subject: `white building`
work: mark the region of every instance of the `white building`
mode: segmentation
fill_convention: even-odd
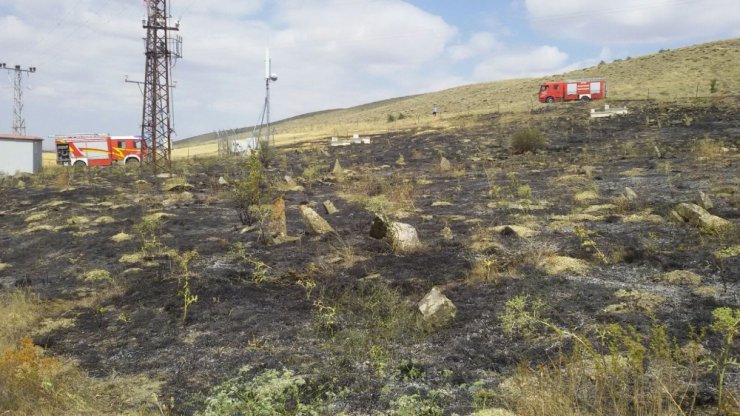
[[[43,139],[38,137],[13,135],[7,134],[0,134],[0,174],[11,175],[21,172],[26,173],[36,173],[41,169],[42,163],[42,145]]]

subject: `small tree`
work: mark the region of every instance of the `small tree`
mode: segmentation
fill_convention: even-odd
[[[397,121],[396,120],[395,116],[392,114],[388,114],[387,118],[387,122],[389,123]]]
[[[268,183],[264,172],[264,168],[259,156],[256,152],[252,152],[247,159],[246,170],[246,177],[236,181],[232,196],[235,207],[240,220],[244,224],[252,224],[260,219],[260,209],[261,205],[270,202],[270,195]]]

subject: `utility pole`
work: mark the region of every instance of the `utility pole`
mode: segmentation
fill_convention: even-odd
[[[0,69],[4,69],[9,72],[15,72],[14,77],[14,116],[12,129],[14,134],[19,135],[25,135],[26,131],[25,120],[23,116],[22,79],[24,73],[30,74],[36,72],[36,67],[32,67],[25,69],[18,65],[13,68],[8,68],[5,63],[0,63]]]
[[[145,2],[147,9],[147,19],[142,22],[144,27],[147,31],[145,56],[146,56],[142,121],[142,138],[148,146],[147,162],[151,165],[155,174],[159,171],[171,172],[171,134],[173,130],[173,103],[171,99],[171,71],[175,60],[182,57],[181,49],[182,39],[179,35],[170,38],[170,32],[179,30],[179,22],[171,27],[168,22],[170,16],[167,0],[149,0]]]

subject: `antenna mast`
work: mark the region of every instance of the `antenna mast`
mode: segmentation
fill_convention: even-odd
[[[270,122],[270,82],[276,82],[278,78],[277,74],[271,72],[271,61],[269,52],[269,48],[266,48],[265,59],[265,77],[266,93],[265,100],[259,124],[255,126],[255,131],[257,131],[257,135],[255,135],[253,130],[253,137],[256,137],[258,141],[268,145],[270,144],[271,131]],[[267,132],[264,139],[262,139],[261,131],[263,124],[266,128]],[[274,135],[272,144],[274,145]]]
[[[26,128],[25,121],[23,114],[22,78],[24,73],[30,74],[36,72],[36,67],[31,67],[27,69],[23,69],[20,65],[17,65],[13,68],[7,68],[5,63],[0,63],[0,69],[4,69],[10,72],[15,72],[14,83],[14,116],[12,129],[14,134],[19,135],[26,135]]]
[[[173,103],[171,99],[171,70],[175,60],[182,57],[181,47],[183,39],[178,35],[171,38],[169,32],[179,30],[179,22],[172,27],[168,23],[170,16],[167,0],[147,0],[145,4],[147,8],[147,17],[142,23],[147,32],[145,54],[146,58],[142,123],[142,137],[148,147],[147,162],[151,165],[155,175],[158,170],[171,172],[171,137],[173,121]]]

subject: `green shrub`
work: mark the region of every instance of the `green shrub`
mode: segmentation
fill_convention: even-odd
[[[241,369],[237,376],[224,382],[212,389],[205,401],[206,409],[200,414],[205,416],[228,415],[270,416],[277,415],[319,415],[317,404],[303,403],[301,394],[306,384],[305,378],[296,375],[290,370],[280,370],[269,369],[254,376],[250,375],[251,368],[247,366]]]
[[[235,185],[231,197],[240,220],[244,224],[252,224],[261,219],[263,214],[261,206],[270,202],[269,184],[266,177],[263,164],[257,154],[253,152],[247,159],[246,173],[245,177],[235,181]]]
[[[388,114],[387,118],[387,122],[395,122],[396,120],[395,116],[392,114]]]
[[[529,152],[535,152],[539,150],[544,149],[547,144],[546,140],[538,129],[534,128],[523,128],[514,133],[510,140],[510,148],[513,153],[518,154]]]

